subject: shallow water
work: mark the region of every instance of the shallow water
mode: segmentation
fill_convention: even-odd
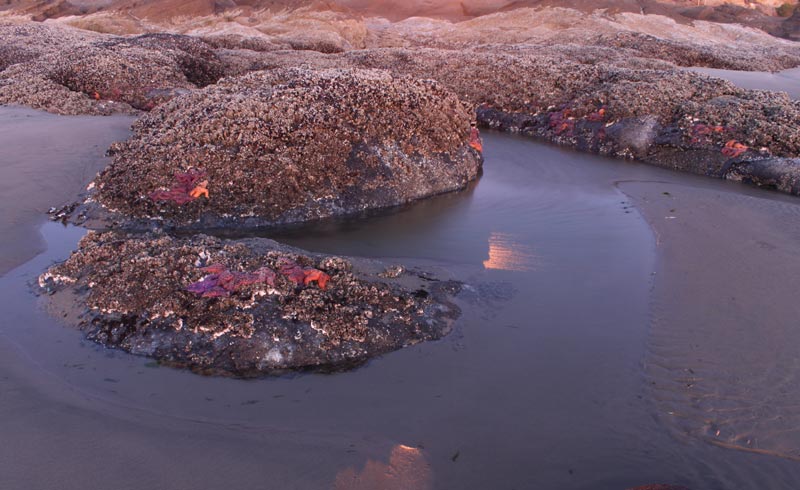
[[[796,68],[774,73],[762,72],[751,72],[697,67],[690,70],[706,74],[717,78],[721,78],[729,81],[740,87],[747,89],[761,90],[782,91],[787,93],[791,98],[800,99],[800,68]]]
[[[16,264],[23,262],[44,249],[36,228],[45,218],[45,212],[52,206],[59,206],[72,199],[109,162],[101,156],[113,141],[127,138],[128,129],[134,118],[123,116],[97,117],[86,116],[68,117],[46,114],[31,109],[2,107],[0,122],[0,146],[2,153],[0,160],[0,195],[3,203],[11,202],[15,205],[6,205],[0,217],[0,274],[5,273]]]
[[[696,488],[792,488],[800,475],[798,463],[716,447],[695,436],[680,437],[661,417],[663,407],[648,386],[651,378],[641,367],[648,358],[651,291],[656,263],[656,238],[645,220],[615,185],[616,180],[672,181],[728,193],[743,187],[567,151],[512,136],[487,134],[485,174],[466,192],[445,195],[371,218],[317,224],[271,236],[315,251],[379,257],[443,268],[467,282],[473,290],[460,299],[465,312],[454,333],[443,340],[415,346],[384,356],[357,370],[331,375],[306,375],[245,381],[197,376],[82,342],[80,333],[61,326],[39,309],[26,284],[52,262],[65,259],[84,230],[48,223],[42,229],[48,251],[0,279],[3,321],[0,331],[0,488],[140,488],[144,485],[173,488],[491,488],[620,489],[651,482],[682,483]]]

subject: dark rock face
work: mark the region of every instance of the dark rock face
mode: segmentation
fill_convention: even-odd
[[[167,227],[196,228],[212,225],[257,225],[298,222],[402,204],[412,200],[462,188],[479,173],[482,157],[468,146],[470,115],[456,97],[436,82],[415,80],[375,70],[312,70],[292,69],[255,73],[184,95],[155,109],[134,124],[134,137],[113,147],[114,163],[96,179],[98,203],[130,218],[157,219]],[[208,182],[209,198],[201,197],[182,204],[154,198],[157,192],[172,188],[176,172],[201,171]]]
[[[765,158],[767,159],[749,160],[735,162],[725,169],[724,178],[739,181],[796,195],[800,195],[800,159]]]
[[[53,267],[39,278],[40,286],[50,293],[50,307],[82,328],[89,338],[101,344],[210,374],[249,376],[295,369],[333,369],[354,366],[374,356],[425,340],[438,339],[449,332],[453,321],[461,312],[448,298],[460,289],[457,283],[423,279],[410,272],[391,279],[377,274],[384,266],[378,263],[362,261],[356,264],[342,258],[307,254],[265,239],[221,240],[202,235],[180,239],[156,234],[133,236],[115,232],[89,233],[80,243],[79,248],[65,263]],[[211,274],[210,270],[229,274],[231,287],[203,295],[201,285],[222,274]]]
[[[779,33],[780,36],[795,41],[800,41],[800,8],[795,8],[792,16],[784,21],[781,26],[781,29]]]

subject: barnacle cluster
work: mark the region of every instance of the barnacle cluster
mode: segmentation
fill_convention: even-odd
[[[176,226],[187,225],[202,217],[255,217],[267,224],[304,221],[386,207],[461,188],[477,176],[481,162],[480,154],[468,147],[470,114],[456,96],[435,81],[420,80],[379,70],[349,69],[316,70],[289,68],[254,73],[226,80],[163,104],[135,122],[131,139],[113,146],[114,162],[97,178],[97,200],[105,206],[135,217],[155,217]],[[153,191],[171,186],[174,173],[199,168],[207,177],[211,198],[178,205],[173,201],[153,199]]]
[[[375,355],[425,340],[439,338],[448,333],[460,310],[446,298],[458,290],[458,284],[442,281],[420,280],[419,290],[412,291],[366,270],[362,265],[340,257],[317,255],[286,247],[268,239],[225,240],[202,235],[177,239],[164,234],[129,234],[122,232],[90,233],[80,241],[79,248],[66,262],[56,265],[40,277],[40,286],[54,295],[65,290],[75,291],[85,309],[78,322],[89,338],[106,345],[202,371],[243,376],[289,369],[322,368],[328,369],[358,364]],[[313,268],[330,276],[324,287],[295,281],[279,272],[269,281],[251,281],[225,295],[210,297],[199,295],[189,287],[204,278],[208,265],[244,274],[258,269],[279,271],[288,263]]]

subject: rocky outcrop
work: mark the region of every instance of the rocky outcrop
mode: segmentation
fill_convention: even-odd
[[[723,177],[729,180],[741,181],[746,183],[795,195],[800,195],[800,159],[776,158],[767,158],[754,160],[744,160],[733,162],[723,171]]]
[[[437,339],[448,333],[460,310],[448,299],[460,289],[458,283],[434,280],[423,274],[406,272],[396,279],[377,275],[385,265],[368,261],[352,261],[338,257],[308,254],[265,239],[222,240],[200,235],[190,238],[172,238],[165,235],[131,236],[114,232],[88,234],[79,244],[79,249],[65,263],[52,267],[39,278],[39,285],[50,294],[50,308],[85,331],[88,338],[107,346],[208,374],[251,376],[293,369],[329,370],[357,365],[377,355],[425,340]]]
[[[470,114],[455,96],[435,81],[422,81],[373,70],[319,70],[289,69],[254,73],[243,77],[223,80],[219,84],[181,96],[153,110],[134,124],[134,137],[111,148],[114,161],[96,180],[96,201],[112,212],[120,225],[135,225],[129,218],[154,219],[163,226],[196,229],[211,226],[258,226],[313,220],[402,204],[417,199],[462,188],[480,172],[481,155],[468,147]],[[185,198],[192,185],[181,190],[174,179],[182,174],[203,175],[195,181],[207,180],[208,197]]]
[[[660,166],[714,177],[733,178],[755,183],[758,179],[741,178],[729,170],[744,161],[763,161],[758,167],[773,165],[773,172],[782,172],[793,167],[791,161],[777,162],[800,155],[800,104],[781,93],[742,90],[720,80],[683,72],[656,73],[620,71],[612,76],[598,77],[596,84],[588,84],[570,100],[533,112],[508,111],[484,105],[477,109],[479,120],[491,127],[535,136],[590,152],[635,159]],[[772,186],[786,192],[797,193],[796,187],[785,184]],[[794,174],[785,174],[781,181],[792,181]]]
[[[739,179],[738,175],[728,171],[739,162],[764,160],[760,167],[773,164],[775,172],[792,168],[792,161],[776,164],[781,158],[790,159],[800,155],[800,101],[792,100],[784,93],[744,90],[722,80],[668,66],[638,67],[575,61],[556,56],[553,52],[538,53],[532,50],[505,52],[389,49],[354,51],[338,59],[306,54],[301,63],[322,66],[344,59],[352,66],[379,68],[418,77],[426,74],[443,84],[475,107],[478,120],[487,127],[533,136],[584,151],[638,160],[664,167],[716,177]],[[265,57],[277,67],[292,63],[276,52]],[[794,193],[794,186],[782,184],[774,188]],[[759,179],[741,178],[754,184]],[[794,178],[787,174],[783,180]]]
[[[570,60],[553,52],[524,49],[501,51],[472,50],[459,52],[429,49],[386,49],[354,51],[338,57],[324,56],[308,53],[299,58],[281,53],[265,53],[261,58],[267,68],[289,66],[294,63],[323,68],[335,64],[382,69],[415,77],[430,76],[446,86],[475,108],[478,120],[487,127],[533,136],[584,151],[638,160],[664,167],[716,177],[725,177],[735,162],[797,157],[800,153],[800,103],[781,93],[740,89],[728,82],[667,65],[593,63],[589,60]]]
[[[665,61],[686,67],[709,67],[742,71],[761,70],[779,70],[800,65],[800,51],[789,49],[783,46],[779,49],[771,49],[752,44],[735,47],[717,44],[690,43],[684,40],[672,40],[638,32],[624,31],[611,34],[604,34],[589,40],[587,44],[623,49],[628,53],[640,57]]]
[[[6,24],[0,24],[0,69],[0,103],[20,104],[61,114],[105,114],[138,110],[148,110],[173,97],[194,88],[214,83],[223,75],[223,65],[210,47],[199,39],[186,36],[162,34],[124,38],[104,36],[49,26]]]
[[[353,51],[337,58],[308,54],[300,59],[302,64],[322,67],[345,60],[351,66],[385,69],[414,77],[431,76],[476,108],[478,121],[491,128],[530,135],[584,151],[637,160],[668,168],[710,176],[741,180],[797,194],[793,172],[785,173],[778,184],[771,184],[775,172],[786,172],[795,165],[791,159],[800,155],[800,103],[781,93],[740,89],[726,81],[666,66],[627,63],[611,64],[566,59],[553,52],[522,49],[507,52],[390,49]],[[757,174],[745,176],[729,170],[744,161],[759,162]],[[293,63],[279,52],[262,57],[271,66],[285,66]]]

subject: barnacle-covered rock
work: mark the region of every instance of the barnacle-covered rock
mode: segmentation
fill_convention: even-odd
[[[154,33],[133,37],[114,37],[97,44],[115,50],[135,47],[165,54],[177,62],[177,66],[189,82],[198,87],[203,87],[215,83],[224,76],[224,66],[210,45],[199,38],[190,36],[161,33]]]
[[[762,174],[766,165],[774,165],[768,173],[779,173],[794,167],[790,159],[800,156],[800,102],[782,93],[741,89],[726,81],[673,67],[624,63],[591,63],[558,55],[558,50],[532,50],[522,48],[515,50],[463,50],[458,52],[434,49],[391,49],[351,51],[336,59],[308,53],[300,61],[305,65],[324,67],[344,60],[351,66],[383,69],[413,77],[428,76],[438,81],[476,108],[477,118],[483,125],[502,130],[527,134],[586,151],[625,158],[632,158],[659,166],[711,176],[739,179],[738,174],[726,171],[740,154],[731,155],[725,148],[732,146],[746,147],[744,159],[756,158],[769,162],[758,164]],[[660,46],[678,57],[683,47],[656,42],[645,35],[642,51],[655,50]],[[272,53],[262,57],[264,63],[281,66],[292,63],[282,53]],[[630,35],[611,38],[629,44],[640,37]],[[781,184],[774,188],[797,194],[796,186]],[[782,181],[793,180],[794,173],[783,175]],[[749,183],[757,179],[740,178]]]
[[[766,148],[773,156],[792,157],[800,154],[800,103],[780,93],[741,89],[726,81],[665,64],[631,67],[624,63],[591,63],[559,55],[559,50],[481,49],[454,51],[435,49],[379,49],[352,51],[336,57],[314,54],[262,53],[261,67],[283,67],[299,64],[323,69],[336,64],[362,68],[382,69],[414,77],[430,77],[444,85],[477,110],[478,120],[488,127],[538,136],[563,144],[614,156],[645,158],[666,146],[680,150],[719,151],[727,141],[735,139],[753,148]],[[697,124],[724,126],[725,130],[708,138],[698,138],[691,129]],[[631,138],[630,133],[641,133],[643,121],[649,126],[650,138]]]
[[[428,196],[460,189],[477,176],[481,163],[480,154],[468,146],[470,115],[456,96],[434,81],[413,79],[375,70],[320,70],[290,69],[254,73],[241,77],[222,80],[219,84],[176,98],[152,111],[134,124],[134,135],[127,141],[113,146],[114,163],[98,177],[96,199],[109,209],[134,218],[156,218],[167,226],[188,227],[299,222],[397,205]],[[153,199],[154,192],[171,187],[175,174],[193,169],[204,173],[210,196],[183,203]]]
[[[47,293],[51,309],[83,329],[87,337],[101,344],[207,373],[248,376],[294,369],[333,369],[358,365],[371,357],[422,341],[440,338],[449,332],[460,311],[449,299],[460,289],[458,283],[417,278],[416,283],[405,276],[402,282],[376,276],[384,264],[307,253],[266,239],[224,240],[201,235],[186,239],[153,234],[133,236],[117,232],[91,233],[81,240],[78,250],[65,262],[52,267],[40,277],[39,284]],[[244,281],[227,295],[201,295],[194,286],[206,278],[209,270],[247,275],[253,271],[265,271],[266,281]],[[330,276],[326,282],[294,282],[286,270],[286,263]]]
[[[216,82],[223,75],[223,65],[210,46],[198,38],[164,34],[156,34],[127,38],[103,35],[51,26],[34,26],[0,23],[0,92],[0,103],[20,104],[61,114],[105,114],[138,110],[148,110],[184,91]]]

